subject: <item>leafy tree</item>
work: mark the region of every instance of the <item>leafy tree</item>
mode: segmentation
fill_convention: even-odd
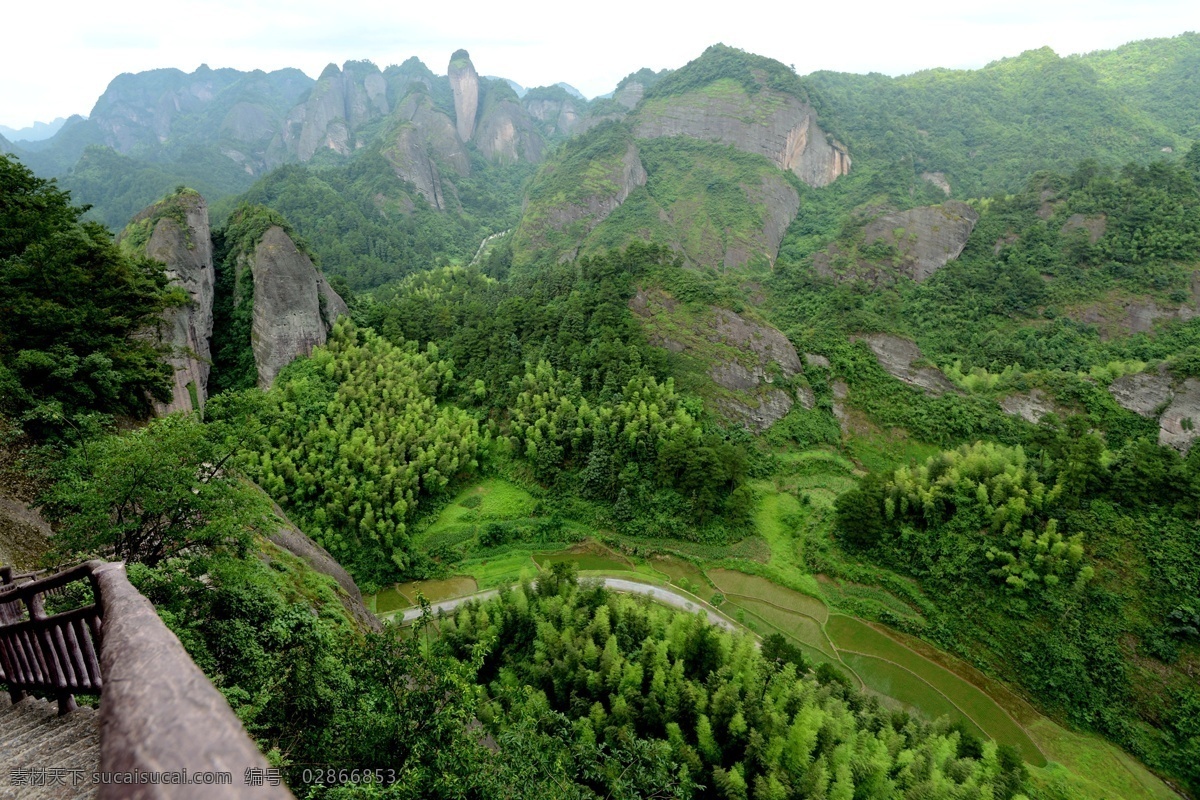
[[[135,336],[152,325],[167,307],[187,301],[180,290],[169,290],[162,265],[121,252],[103,226],[82,220],[86,209],[71,205],[70,197],[53,182],[38,178],[10,155],[0,154],[0,390],[0,412],[25,423],[30,432],[45,436],[60,432],[89,412],[140,417],[149,413],[149,398],[167,400],[170,371],[150,337]]]
[[[238,446],[245,446],[245,435],[226,428],[206,426],[193,416],[172,415],[133,431],[86,441],[76,446],[57,467],[57,482],[40,501],[47,517],[60,526],[55,538],[56,551],[63,561],[88,556],[120,559],[154,566],[167,559],[190,552],[246,552],[256,530],[262,532],[274,519],[270,503],[257,488],[242,479],[235,468]]]

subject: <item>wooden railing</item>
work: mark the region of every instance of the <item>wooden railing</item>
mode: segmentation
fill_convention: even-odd
[[[4,585],[0,587],[0,680],[9,686],[15,703],[28,691],[53,693],[58,701],[60,715],[76,708],[74,694],[99,694],[103,686],[99,655],[101,616],[99,606],[94,604],[47,616],[44,605],[46,595],[60,594],[63,587],[77,581],[89,581],[95,597],[99,588],[92,571],[103,562],[95,561],[46,577],[36,577],[37,573],[14,575],[7,569],[0,577]]]
[[[96,560],[47,577],[34,573],[15,575],[11,569],[0,568],[0,682],[7,685],[15,703],[28,691],[56,695],[61,715],[75,708],[74,694],[100,694],[100,774],[114,776],[213,773],[227,774],[232,782],[221,785],[100,783],[97,800],[125,800],[129,798],[252,798],[256,800],[283,800],[293,797],[286,787],[263,782],[263,775],[275,774],[226,701],[190,658],[175,635],[161,621],[150,602],[129,583],[123,564]],[[80,580],[91,585],[93,604],[55,614],[45,614],[45,598]]]

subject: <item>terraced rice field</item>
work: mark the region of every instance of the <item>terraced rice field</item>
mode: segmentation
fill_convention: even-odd
[[[1041,766],[1046,763],[1045,757],[1022,728],[991,698],[973,685],[862,621],[842,615],[832,615],[826,627],[826,632],[846,662],[863,657],[888,663],[897,669],[886,670],[877,665],[870,665],[870,674],[880,676],[881,685],[874,685],[868,674],[859,673],[869,687],[886,694],[891,694],[883,676],[898,669],[908,673],[924,687],[916,686],[912,701],[901,699],[920,709],[942,707],[945,701],[952,704],[952,710],[937,712],[968,721],[998,742],[1016,746],[1028,762]]]
[[[478,585],[473,578],[466,576],[456,576],[442,580],[415,581],[399,584],[381,591],[375,595],[376,614],[384,614],[417,605],[418,592],[432,603],[473,594],[478,590]]]
[[[828,659],[840,662],[869,689],[893,699],[931,719],[944,715],[964,722],[981,736],[1016,746],[1030,764],[1045,765],[1046,758],[1022,727],[994,700],[967,680],[860,620],[839,614],[831,615],[823,600],[777,585],[768,579],[727,569],[711,569],[707,575],[735,607]]]
[[[464,489],[454,499],[418,537],[420,544],[428,548],[439,546],[455,546],[476,537],[480,525],[490,521],[501,521],[527,518],[533,514],[537,502],[530,494],[516,485],[502,479],[488,479]]]
[[[629,560],[593,542],[588,542],[565,551],[537,552],[533,553],[533,559],[539,568],[545,568],[554,563],[572,561],[576,563],[580,571],[633,572],[635,567]]]
[[[828,620],[829,614],[827,605],[819,599],[784,587],[762,577],[727,569],[717,568],[708,570],[707,575],[726,596],[739,596],[764,602],[789,612],[793,612],[809,616],[822,625]]]

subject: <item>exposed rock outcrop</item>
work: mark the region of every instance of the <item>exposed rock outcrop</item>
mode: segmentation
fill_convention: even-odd
[[[1143,372],[1123,376],[1110,384],[1109,391],[1114,399],[1121,407],[1147,418],[1153,418],[1170,402],[1174,395],[1171,377],[1164,372]]]
[[[311,91],[306,101],[289,112],[283,128],[272,147],[277,161],[284,161],[289,156],[304,162],[309,161],[319,149],[328,149],[342,155],[349,155],[358,146],[353,133],[365,123],[389,113],[387,84],[378,68],[368,62],[347,62],[341,70],[334,63],[327,66]]]
[[[473,137],[476,145],[485,158],[494,163],[511,164],[521,161],[537,163],[542,160],[544,153],[544,143],[540,134],[515,94],[505,85],[498,82],[491,82]],[[462,127],[460,123],[459,132],[461,137]]]
[[[1124,296],[1119,292],[1111,293],[1100,301],[1064,309],[1064,315],[1079,322],[1095,325],[1103,342],[1115,337],[1141,333],[1153,333],[1158,321],[1175,319],[1186,321],[1197,316],[1196,285],[1194,277],[1192,303],[1182,304],[1176,307],[1166,304],[1160,305],[1154,298],[1143,296]]]
[[[556,196],[553,202],[547,203],[545,215],[539,218],[526,215],[518,229],[517,237],[530,242],[530,249],[547,247],[550,240],[565,234],[569,236],[571,248],[563,254],[564,259],[573,257],[577,252],[578,244],[626,200],[632,191],[646,184],[647,174],[640,160],[637,148],[631,141],[618,157],[593,161],[593,167],[599,173],[592,185],[596,191],[587,192],[577,199]]]
[[[766,209],[762,226],[754,229],[750,240],[742,244],[732,243],[727,245],[723,261],[725,268],[738,268],[757,255],[765,255],[773,265],[786,231],[795,218],[800,206],[800,198],[794,187],[780,175],[764,175],[759,186],[742,186],[751,205]]]
[[[701,363],[715,386],[703,394],[719,412],[757,432],[764,430],[786,415],[797,399],[805,403],[803,390],[794,394],[772,385],[778,379],[785,380],[803,371],[799,355],[785,335],[773,327],[750,320],[728,309],[712,306],[697,318],[664,292],[639,290],[629,302],[630,308],[646,327],[652,343]],[[673,328],[676,338],[670,338],[661,333],[664,327]]]
[[[450,168],[458,177],[470,174],[470,162],[449,116],[435,107],[428,93],[414,90],[403,100],[393,114],[399,125],[388,135],[390,141],[382,149],[383,156],[392,166],[397,176],[414,184],[418,192],[436,209],[443,210],[457,207],[457,199],[451,186],[444,184],[439,163]]]
[[[633,80],[626,83],[615,91],[612,98],[627,109],[633,109],[642,99],[646,91],[646,86],[640,81]]]
[[[941,190],[947,197],[951,196],[952,192],[951,186],[943,172],[922,172],[920,178]]]
[[[1076,231],[1085,231],[1089,244],[1096,244],[1104,235],[1107,229],[1107,217],[1103,214],[1092,215],[1072,214],[1062,226],[1061,231],[1062,235],[1069,235]]]
[[[876,333],[852,337],[852,341],[864,341],[868,346],[883,369],[897,379],[920,388],[931,397],[958,391],[952,382],[937,368],[930,366],[916,366],[924,357],[918,346],[912,341],[888,334]]]
[[[251,342],[261,388],[269,388],[280,370],[298,356],[311,354],[314,347],[324,344],[336,318],[348,312],[347,306],[331,287],[306,254],[299,250],[288,234],[279,226],[272,226],[264,234],[254,250],[251,266],[254,288]]]
[[[1158,441],[1160,445],[1170,446],[1186,454],[1200,433],[1200,379],[1187,378],[1180,382],[1173,379],[1163,365],[1156,370],[1126,375],[1112,382],[1108,388],[1115,401],[1123,408],[1146,418],[1158,417],[1159,427]]]
[[[350,574],[322,547],[293,524],[279,506],[272,503],[281,525],[267,537],[270,542],[303,560],[315,571],[332,578],[339,586],[338,598],[351,617],[363,628],[378,631],[383,629],[378,619],[365,605],[361,592]]]
[[[548,98],[538,98],[530,99],[527,95],[522,104],[531,117],[541,123],[547,136],[554,137],[563,137],[570,136],[579,131],[583,115],[580,111],[577,101],[569,97],[563,97],[558,99]]]
[[[899,256],[897,267],[919,284],[962,252],[979,217],[979,213],[965,203],[950,201],[941,205],[921,207],[882,216],[868,223],[864,230],[864,242],[868,245],[881,240],[895,247]]]
[[[723,79],[700,91],[647,100],[637,112],[635,134],[639,138],[683,136],[730,145],[747,152],[765,156],[782,169],[790,170],[811,187],[825,186],[850,171],[851,159],[844,146],[830,139],[818,126],[815,111],[806,103],[791,95],[775,91],[765,86],[752,96],[733,80]]]
[[[169,349],[168,364],[173,368],[172,399],[166,403],[154,402],[155,413],[160,416],[175,412],[201,410],[207,399],[207,387],[211,366],[210,340],[213,332],[213,305],[215,278],[207,204],[196,192],[187,191],[168,198],[140,212],[122,234],[122,242],[144,241],[143,250],[146,256],[163,264],[170,283],[185,290],[190,298],[186,305],[166,310],[155,334],[158,341]]]
[[[1028,422],[1036,424],[1048,413],[1061,414],[1061,410],[1055,404],[1052,398],[1036,388],[1027,393],[1019,393],[1006,396],[1000,402],[1001,409],[1010,415],[1019,416]]]
[[[453,94],[457,134],[462,142],[470,142],[475,131],[476,117],[479,108],[480,80],[466,50],[458,50],[452,56],[448,69],[448,75]]]
[[[1195,439],[1200,433],[1200,380],[1188,377],[1181,385],[1176,387],[1170,403],[1159,418],[1159,432],[1158,441],[1160,445],[1171,446],[1185,454],[1189,451]]]
[[[785,335],[776,328],[751,321],[728,309],[712,307],[716,318],[711,327],[718,339],[745,352],[755,354],[758,358],[760,366],[754,370],[758,380],[771,382],[763,367],[771,363],[777,364],[782,377],[787,378],[803,371],[801,361],[794,347]]]
[[[810,367],[818,367],[826,369],[831,368],[831,363],[827,357],[823,355],[812,353],[805,353],[804,358],[805,364]]]

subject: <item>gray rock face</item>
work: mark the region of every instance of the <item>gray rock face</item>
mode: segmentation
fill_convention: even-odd
[[[758,356],[761,366],[755,371],[759,380],[770,380],[765,371],[765,365],[772,362],[777,364],[783,377],[790,377],[802,371],[802,364],[795,348],[784,334],[775,328],[750,321],[730,310],[715,307],[716,321],[714,327],[716,339]]]
[[[502,97],[498,99],[488,99],[473,135],[475,143],[485,158],[494,163],[511,164],[521,161],[537,163],[542,160],[544,153],[544,142],[529,116],[519,102],[511,97]],[[461,136],[461,124],[459,130]]]
[[[613,99],[627,109],[632,109],[640,102],[646,91],[646,87],[639,81],[631,81],[620,88],[613,95]]]
[[[167,362],[173,369],[172,398],[168,403],[154,403],[155,414],[159,415],[203,409],[207,397],[207,383],[211,368],[210,340],[213,328],[213,303],[215,279],[207,204],[197,193],[176,196],[143,211],[134,219],[133,224],[159,216],[144,250],[148,257],[164,264],[168,280],[186,291],[190,299],[188,305],[167,310],[156,332],[158,341],[171,350]],[[185,217],[183,226],[174,216],[163,216],[166,203],[172,206]]]
[[[1174,395],[1171,378],[1167,375],[1160,373],[1144,372],[1124,376],[1114,381],[1109,387],[1109,392],[1121,407],[1147,418],[1154,418],[1162,408],[1167,405]]]
[[[923,172],[920,177],[927,182],[938,188],[948,197],[952,195],[952,188],[943,172]]]
[[[360,591],[352,577],[327,551],[293,524],[276,504],[275,511],[281,523],[280,527],[267,537],[272,543],[305,561],[315,571],[333,578],[340,588],[339,600],[350,615],[362,628],[381,631],[382,627],[376,616],[369,611],[364,602]]]
[[[383,156],[392,166],[397,176],[414,184],[418,192],[436,209],[445,210],[457,207],[458,201],[451,188],[444,182],[439,163],[448,167],[458,176],[470,175],[470,163],[463,145],[449,116],[435,108],[428,94],[424,92],[412,92],[404,99],[393,114],[401,122],[389,136],[391,142],[382,149]]]
[[[759,186],[743,186],[751,205],[765,207],[766,215],[761,228],[756,229],[757,236],[741,245],[730,243],[726,246],[723,262],[726,269],[736,269],[749,261],[756,255],[765,255],[773,263],[778,254],[780,245],[788,227],[795,218],[800,206],[800,198],[795,189],[780,175],[764,176]]]
[[[958,392],[957,388],[941,371],[933,367],[918,367],[913,364],[923,359],[923,354],[914,342],[887,334],[876,333],[862,336],[852,337],[853,341],[861,340],[867,343],[882,368],[894,377],[904,382],[918,387],[931,396],[939,396],[949,392]]]
[[[730,418],[739,419],[749,429],[757,433],[761,433],[787,414],[794,404],[794,400],[785,391],[778,389],[768,389],[758,395],[758,403],[757,407],[738,402],[721,399],[717,403]]]
[[[966,203],[951,201],[941,205],[922,207],[880,217],[869,223],[864,230],[864,240],[867,245],[882,240],[896,247],[900,255],[899,269],[919,284],[962,252],[980,215]]]
[[[843,380],[836,380],[830,385],[833,397],[832,406],[833,413],[838,422],[843,434],[849,434],[851,430],[851,424],[850,415],[846,403],[849,393],[848,385]]]
[[[831,364],[828,358],[820,354],[808,353],[804,353],[804,360],[807,365],[811,367],[819,367],[827,369],[831,368]]]
[[[544,223],[544,227],[564,232],[569,228],[576,233],[576,241],[580,241],[623,203],[632,191],[646,183],[647,174],[641,162],[636,146],[630,142],[621,158],[607,165],[603,183],[611,187],[611,193],[589,195],[585,203],[566,203],[553,208]],[[575,251],[564,254],[564,260],[574,257]],[[539,237],[534,232],[531,236],[536,242]]]
[[[743,398],[723,398],[718,402],[722,410],[757,433],[765,430],[788,413],[795,401],[786,391],[768,386],[773,382],[776,368],[783,379],[803,371],[800,359],[790,341],[777,329],[750,321],[730,310],[714,307],[715,321],[706,336],[709,340],[735,347],[752,357],[747,360],[749,367],[740,361],[727,361],[712,365],[708,374],[718,386],[748,395]]]
[[[1195,287],[1194,277],[1192,303],[1176,307],[1160,305],[1151,297],[1122,298],[1118,296],[1108,301],[1102,301],[1068,309],[1066,315],[1075,320],[1097,326],[1101,341],[1106,341],[1114,337],[1139,333],[1153,333],[1158,321],[1176,319],[1187,321],[1197,316]]]
[[[539,99],[541,100],[524,100],[523,105],[530,116],[542,123],[548,136],[570,136],[579,131],[582,117],[575,101],[569,100]]]
[[[292,109],[272,147],[274,161],[281,163],[291,157],[306,163],[318,150],[329,149],[342,155],[349,155],[355,148],[354,132],[365,123],[389,113],[386,82],[377,67],[363,62],[348,62],[341,71],[334,63],[327,66],[305,102]]]
[[[1047,396],[1040,389],[1033,389],[1029,393],[1008,395],[999,402],[1002,410],[1011,415],[1020,417],[1031,423],[1036,424],[1048,413],[1060,413],[1060,409],[1055,406],[1053,399]]]
[[[1160,427],[1158,441],[1160,445],[1171,446],[1185,454],[1189,451],[1200,430],[1200,380],[1188,378],[1176,389],[1169,405],[1159,419]]]
[[[829,139],[817,124],[816,115],[810,106],[795,97],[764,88],[752,97],[739,88],[716,97],[709,94],[697,92],[647,102],[637,113],[635,135],[639,138],[655,138],[667,136],[684,136],[731,145],[743,151],[765,156],[781,168],[791,171],[811,187],[825,186],[850,171],[851,159],[844,146]]]
[[[797,400],[805,410],[811,410],[815,407],[816,401],[815,395],[812,389],[805,386],[801,386],[796,389]]]
[[[280,370],[298,356],[311,354],[313,348],[326,342],[328,332],[337,316],[347,313],[347,306],[331,288],[306,255],[300,251],[282,228],[274,226],[267,230],[255,249],[251,266],[254,286],[252,344],[260,388],[268,389]]]
[[[461,141],[470,142],[475,130],[477,112],[479,107],[479,77],[465,50],[459,50],[453,55],[448,69],[448,73],[454,100],[457,133]]]
[[[1089,244],[1096,244],[1105,234],[1107,227],[1107,217],[1103,214],[1086,216],[1082,214],[1072,214],[1062,226],[1061,233],[1067,236],[1075,231],[1085,231]]]

